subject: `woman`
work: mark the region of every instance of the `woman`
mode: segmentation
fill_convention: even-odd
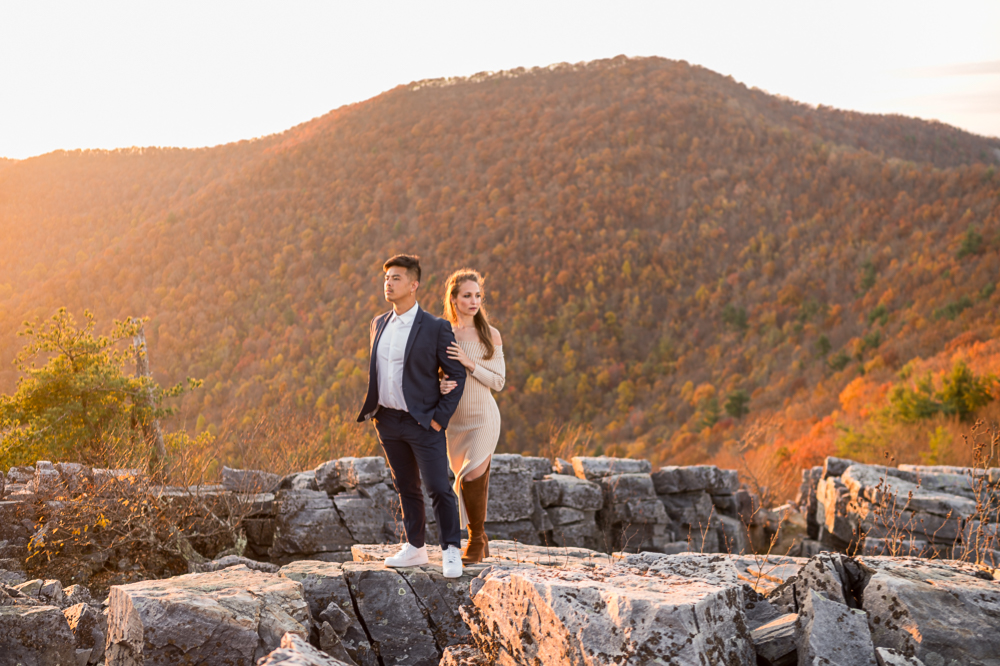
[[[482,303],[482,276],[472,269],[462,269],[452,274],[447,281],[444,302],[444,316],[451,322],[456,340],[448,349],[449,357],[460,362],[468,371],[463,394],[447,430],[447,442],[451,468],[456,477],[454,489],[458,499],[461,526],[468,525],[469,539],[462,553],[462,563],[467,564],[475,563],[490,555],[484,527],[487,507],[490,462],[498,441],[500,429],[500,413],[490,390],[502,390],[505,380],[505,367],[500,333],[490,325]],[[456,386],[446,375],[441,383],[441,393],[448,393]]]

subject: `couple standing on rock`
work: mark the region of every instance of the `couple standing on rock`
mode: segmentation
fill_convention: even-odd
[[[421,273],[418,257],[398,254],[384,263],[384,296],[394,309],[373,319],[370,329],[370,357],[368,393],[357,421],[372,419],[400,498],[406,542],[397,554],[384,560],[387,567],[417,566],[428,562],[425,540],[425,510],[421,481],[426,486],[436,517],[442,550],[443,576],[453,578],[462,575],[462,564],[475,563],[490,555],[485,529],[490,463],[500,432],[500,414],[490,391],[502,389],[506,376],[500,333],[490,325],[482,305],[482,277],[472,269],[460,269],[447,280],[444,299],[444,320],[428,313],[416,303]],[[468,545],[461,551],[461,527],[468,525]],[[452,489],[447,478],[449,463],[456,479]]]

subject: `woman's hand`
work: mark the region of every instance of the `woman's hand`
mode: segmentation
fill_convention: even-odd
[[[457,382],[452,380],[448,380],[448,375],[444,375],[440,382],[440,392],[443,396],[447,394],[457,387]]]
[[[476,366],[474,361],[472,361],[460,346],[455,341],[447,348],[447,354],[449,358],[459,361],[470,373],[474,371]]]

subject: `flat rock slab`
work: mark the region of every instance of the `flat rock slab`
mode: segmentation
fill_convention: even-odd
[[[967,563],[912,558],[863,557],[857,558],[869,579],[864,590],[862,607],[869,615],[875,645],[896,650],[906,657],[916,657],[927,664],[1000,665],[1000,584],[987,572]]]
[[[733,562],[737,569],[741,581],[749,584],[759,592],[766,595],[777,587],[798,574],[802,567],[808,562],[808,558],[774,555],[759,556],[746,555],[733,557]]]
[[[32,606],[0,606],[0,666],[49,666],[58,665],[73,666],[76,662],[75,638],[60,608],[46,605]]]
[[[840,476],[855,501],[862,498],[874,503],[894,501],[896,510],[902,511],[921,512],[954,518],[967,518],[975,514],[976,502],[969,498],[937,490],[929,490],[918,484],[915,474],[887,468],[864,465],[852,465]]]
[[[663,467],[651,475],[658,495],[698,491],[706,491],[713,494],[733,494],[739,489],[738,471],[734,470],[722,470],[715,466],[703,465],[694,466],[673,466]]]
[[[600,510],[603,506],[603,490],[601,486],[594,482],[568,475],[560,474],[552,474],[535,483],[540,502],[543,507],[562,506],[583,511],[593,511]]]
[[[878,666],[925,666],[924,662],[915,657],[908,657],[891,648],[882,648],[880,647],[875,649]]]
[[[488,565],[509,562],[527,562],[555,566],[583,561],[589,561],[609,563],[613,560],[613,556],[584,548],[532,546],[506,540],[490,540],[490,557],[484,559],[481,565],[465,565],[464,568],[478,572]],[[399,550],[399,544],[360,544],[352,546],[351,551],[355,562],[369,562],[382,563],[386,557],[396,554]],[[427,545],[429,563],[427,567],[435,567],[440,571],[441,563],[441,551],[439,546]]]
[[[742,589],[672,576],[651,576],[635,573],[622,566],[595,566],[563,570],[544,567],[495,568],[481,578],[481,584],[473,595],[473,607],[463,609],[478,648],[495,664],[589,665],[633,665],[656,663],[683,665],[722,664],[737,666],[754,664],[754,654],[742,610]]]
[[[581,479],[592,480],[615,474],[650,474],[652,467],[648,460],[642,460],[601,456],[597,457],[582,457],[578,456],[572,458],[573,469],[576,476]]]
[[[798,614],[785,614],[753,630],[751,634],[756,654],[765,659],[767,664],[794,663],[789,659],[797,650],[800,630]]]
[[[712,585],[726,587],[737,587],[741,585],[738,569],[735,565],[736,559],[731,556],[720,554],[708,554],[684,552],[670,555],[657,553],[645,552],[637,554],[620,555],[620,565],[633,568],[644,575],[677,578],[708,583]]]
[[[196,663],[250,666],[276,648],[286,632],[308,637],[311,618],[301,583],[279,575],[253,571],[242,565],[215,572],[192,574],[161,580],[145,581],[111,588],[109,600],[107,666]]]

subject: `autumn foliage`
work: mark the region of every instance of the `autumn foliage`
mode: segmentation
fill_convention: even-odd
[[[264,412],[291,405],[324,423],[329,445],[372,438],[370,430],[352,423],[366,383],[368,320],[386,308],[380,296],[381,262],[395,252],[419,253],[425,266],[419,302],[438,314],[444,277],[457,266],[472,265],[486,276],[485,293],[508,358],[508,388],[497,397],[504,420],[501,449],[537,453],[561,427],[585,427],[590,451],[648,457],[659,463],[776,459],[786,466],[810,464],[843,446],[846,431],[861,432],[908,367],[910,377],[950,373],[957,353],[976,377],[986,376],[997,359],[1000,179],[995,170],[997,142],[936,123],[815,108],[768,95],[701,68],[664,59],[615,60],[410,84],[271,137],[203,150],[145,149],[53,153],[0,168],[0,392],[15,387],[16,330],[23,319],[91,308],[102,321],[144,315],[156,380],[167,386],[193,375],[205,384],[184,397],[175,427],[208,431],[236,409],[250,424]],[[932,433],[959,420],[942,412],[910,428],[914,458],[929,453]],[[781,426],[751,449],[741,443],[746,425],[765,416]]]

